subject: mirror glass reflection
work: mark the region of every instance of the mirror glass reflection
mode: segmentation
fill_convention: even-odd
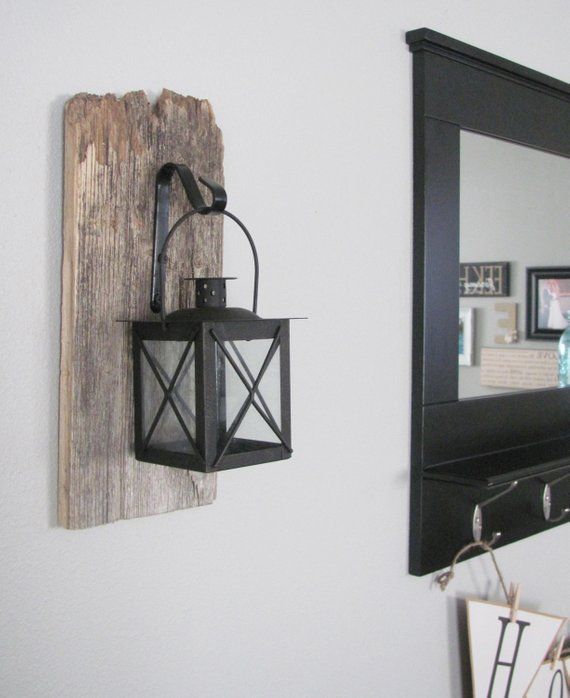
[[[559,362],[558,348],[563,331],[570,323],[570,159],[468,131],[461,131],[460,152],[460,245],[459,380],[458,391],[460,399],[570,384],[570,367],[564,376],[565,362]],[[570,344],[570,331],[562,338]]]

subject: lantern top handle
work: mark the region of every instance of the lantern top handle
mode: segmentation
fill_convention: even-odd
[[[166,248],[172,236],[184,221],[196,214],[207,215],[214,213],[225,215],[235,221],[247,237],[253,254],[254,271],[253,312],[257,311],[257,300],[259,276],[259,266],[256,248],[249,231],[237,217],[225,210],[227,199],[226,191],[221,185],[206,177],[199,177],[198,181],[205,185],[212,195],[212,202],[206,204],[193,174],[187,165],[169,162],[162,166],[156,175],[155,192],[154,231],[150,308],[155,313],[160,313],[164,317],[164,285],[163,264]],[[193,210],[186,213],[169,229],[170,196],[173,174],[177,174],[183,186],[184,191]]]

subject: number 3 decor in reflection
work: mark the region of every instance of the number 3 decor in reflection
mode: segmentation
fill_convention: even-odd
[[[133,322],[135,432],[135,451],[137,460],[205,472],[211,472],[289,458],[291,454],[289,355],[289,319],[262,319],[256,314],[259,270],[256,249],[249,232],[239,220],[225,209],[227,195],[221,186],[204,178],[199,179],[210,191],[213,198],[210,206],[205,203],[192,173],[185,165],[168,163],[159,170],[156,182],[155,231],[150,308],[161,317],[161,322]],[[182,223],[196,214],[205,215],[222,214],[234,220],[245,234],[251,246],[255,266],[253,310],[226,307],[226,278],[195,278],[196,308],[185,308],[166,314],[164,306],[166,251],[172,237]],[[177,172],[193,210],[183,215],[168,231],[169,200],[172,177]]]

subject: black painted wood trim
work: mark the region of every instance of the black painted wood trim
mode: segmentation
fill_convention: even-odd
[[[475,502],[483,500],[485,489],[523,477],[523,483],[487,515],[492,525],[502,527],[502,545],[555,526],[541,518],[539,501],[543,478],[570,461],[570,390],[555,389],[458,401],[457,388],[457,341],[459,246],[459,165],[460,129],[470,130],[570,157],[570,85],[432,31],[424,28],[407,34],[414,61],[414,215],[412,393],[411,493],[410,498],[410,572],[420,576],[445,566],[459,547],[470,541],[470,521]],[[557,490],[566,498],[570,489],[568,482]]]
[[[423,73],[427,84],[424,102],[424,116],[455,124],[466,130],[470,130],[565,156],[570,155],[570,130],[567,125],[570,114],[570,99],[560,99],[560,93],[553,94],[529,88],[524,83],[510,81],[507,76],[481,71],[476,67],[455,61],[446,56],[425,53]]]
[[[424,282],[423,297],[416,298],[415,302],[421,303],[424,322],[424,362],[423,399],[424,405],[458,400],[458,380],[457,341],[449,341],[450,336],[457,338],[459,309],[458,277],[459,273],[459,236],[455,233],[459,228],[459,178],[460,130],[457,125],[433,119],[427,117],[424,121],[425,137],[425,152],[424,177],[415,180],[415,191],[421,188],[425,195],[425,203],[423,227],[424,245]]]
[[[570,389],[551,389],[498,395],[425,406],[423,410],[424,431],[422,460],[424,468],[446,462],[542,443],[545,460],[549,460],[549,443],[556,439],[570,437]]]
[[[504,58],[442,34],[428,28],[421,28],[406,32],[406,40],[411,52],[426,51],[450,57],[454,60],[470,64],[506,77],[511,80],[519,79],[534,88],[557,93],[562,97],[570,98],[570,84]]]

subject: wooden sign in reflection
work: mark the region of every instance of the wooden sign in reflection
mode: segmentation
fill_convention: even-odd
[[[495,336],[494,341],[498,344],[510,344],[518,340],[517,329],[517,303],[495,303],[495,312],[505,314],[502,318],[497,321],[498,327],[503,329],[504,333]]]
[[[554,387],[558,386],[558,356],[556,351],[546,350],[503,348],[482,348],[481,353],[481,385],[488,387],[523,389],[536,389]]]
[[[460,297],[503,297],[509,295],[509,262],[476,262],[474,263],[460,263],[459,289]]]

